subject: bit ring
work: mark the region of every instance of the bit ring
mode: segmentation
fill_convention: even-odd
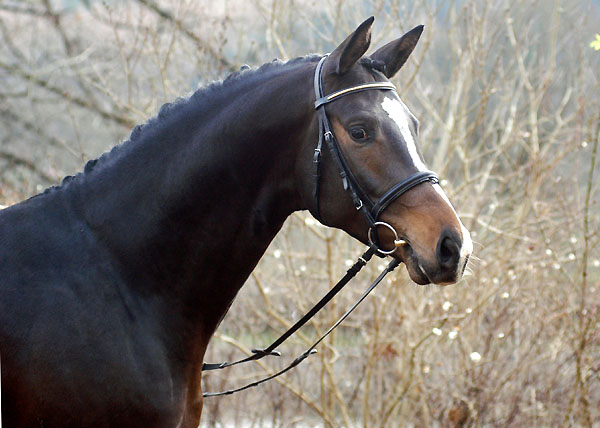
[[[393,253],[400,247],[407,244],[406,240],[400,238],[397,232],[394,227],[389,224],[385,222],[378,221],[373,224],[369,229],[368,234],[368,239],[370,244],[376,247],[378,252],[385,255],[389,255]],[[391,230],[394,235],[394,248],[391,250],[384,250],[380,248],[378,244],[373,241],[372,234],[373,229],[378,226],[382,226],[387,228]]]

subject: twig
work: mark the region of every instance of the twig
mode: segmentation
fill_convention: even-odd
[[[114,113],[102,109],[98,106],[86,100],[73,95],[66,90],[53,85],[48,81],[40,78],[31,73],[24,70],[18,67],[10,65],[0,61],[0,67],[10,73],[29,81],[46,90],[59,96],[67,101],[87,110],[100,115],[103,118],[122,126],[130,128],[136,124],[129,119],[122,117]]]

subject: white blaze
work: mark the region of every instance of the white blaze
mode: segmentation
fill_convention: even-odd
[[[404,104],[399,100],[386,96],[381,104],[382,108],[386,111],[389,116],[397,125],[406,144],[408,152],[412,160],[414,165],[419,171],[424,171],[428,169],[421,159],[418,153],[416,144],[409,126],[408,117]]]
[[[399,129],[400,133],[406,144],[407,150],[412,160],[415,167],[420,171],[424,171],[428,169],[418,154],[416,143],[409,125],[409,119],[407,109],[401,101],[392,97],[386,96],[381,105],[391,119],[395,122]],[[454,212],[460,223],[462,235],[462,246],[460,251],[460,255],[463,259],[472,252],[473,246],[469,231],[464,226],[446,194],[439,184],[434,184],[433,187],[436,191]]]

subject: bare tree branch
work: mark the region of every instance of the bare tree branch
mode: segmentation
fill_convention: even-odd
[[[59,96],[68,102],[76,105],[87,110],[100,115],[103,118],[120,125],[129,128],[135,125],[135,123],[129,119],[112,112],[106,111],[84,99],[78,97],[63,89],[53,85],[48,81],[38,77],[31,73],[14,66],[5,63],[0,60],[0,68],[1,68],[10,73],[31,82],[44,89]]]

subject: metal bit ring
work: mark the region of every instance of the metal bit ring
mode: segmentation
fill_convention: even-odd
[[[395,252],[397,248],[407,244],[407,241],[400,239],[397,232],[394,227],[389,224],[385,222],[378,221],[374,223],[372,227],[369,228],[368,235],[369,243],[377,247],[377,251],[385,255],[389,255]],[[381,249],[378,245],[374,243],[372,236],[372,230],[378,226],[383,226],[391,230],[394,235],[394,248],[391,250],[385,250]]]

